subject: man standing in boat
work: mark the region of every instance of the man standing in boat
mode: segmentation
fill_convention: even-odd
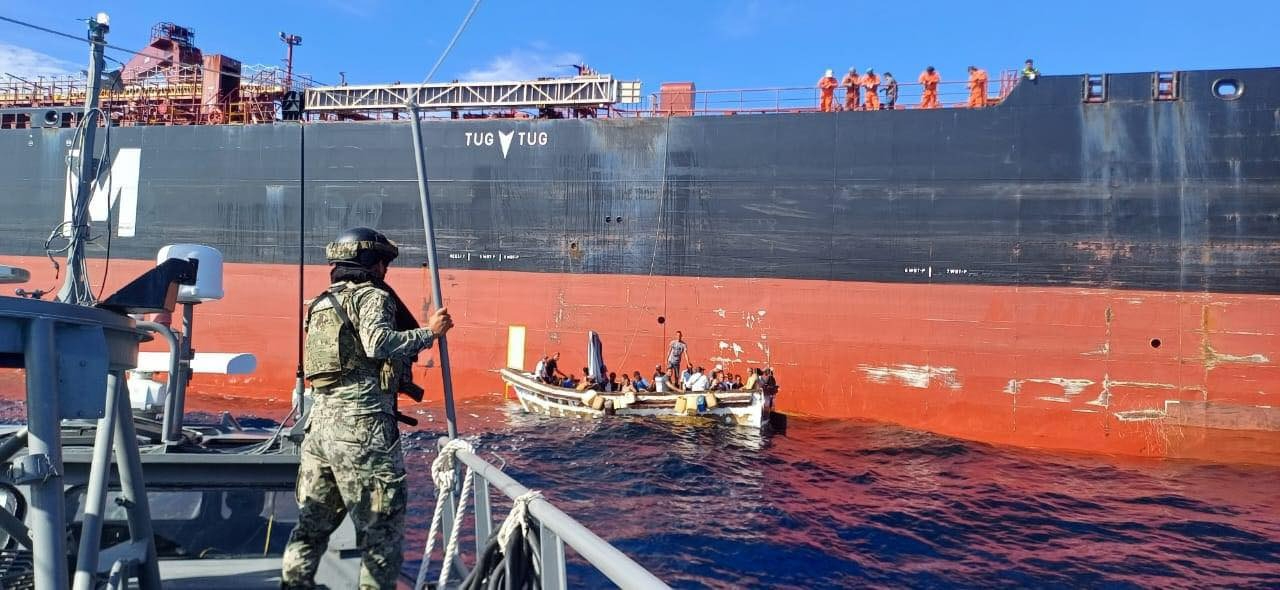
[[[558,362],[560,358],[560,353],[556,352],[547,359],[543,366],[543,371],[540,376],[544,382],[553,384],[561,382],[566,376],[558,367]]]
[[[307,313],[304,365],[315,399],[308,417],[297,484],[299,518],[283,557],[282,588],[313,588],[317,568],[330,536],[349,513],[363,552],[359,588],[394,588],[401,568],[406,504],[405,468],[396,417],[395,396],[408,377],[412,359],[453,326],[446,308],[437,309],[423,329],[384,279],[389,265],[398,255],[398,248],[382,234],[369,228],[352,228],[326,247],[332,285],[312,303]]]
[[[676,338],[670,343],[667,364],[671,375],[678,375],[680,372],[681,361],[687,350],[687,346],[683,341],[681,331],[676,331]],[[677,389],[683,390],[683,384],[676,384]]]

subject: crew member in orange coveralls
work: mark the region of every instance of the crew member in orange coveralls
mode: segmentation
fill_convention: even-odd
[[[865,106],[866,110],[878,110],[879,106],[878,87],[880,82],[879,77],[875,74],[873,69],[868,68],[865,75],[861,79],[860,84],[866,90],[865,97]]]
[[[850,68],[847,74],[842,81],[842,85],[846,90],[844,108],[847,112],[857,110],[861,107],[860,90],[860,79],[856,68]]]
[[[968,66],[969,75],[968,86],[970,93],[968,104],[968,108],[980,108],[986,106],[988,74],[983,70],[974,66]]]
[[[832,70],[828,69],[818,83],[818,87],[821,93],[820,111],[825,112],[830,112],[834,111],[834,107],[833,100],[834,90],[838,85],[838,81],[834,78]]]
[[[934,109],[939,107],[938,93],[938,86],[940,82],[940,77],[933,66],[928,66],[924,72],[919,76],[918,81],[923,86],[923,91],[920,106],[923,109]]]

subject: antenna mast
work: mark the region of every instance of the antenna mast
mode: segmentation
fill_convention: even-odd
[[[73,198],[67,254],[67,275],[57,297],[61,302],[81,305],[94,305],[95,299],[89,281],[85,257],[85,247],[90,231],[89,206],[92,195],[92,188],[96,181],[97,162],[93,156],[98,119],[102,116],[98,106],[104,60],[105,36],[109,29],[109,16],[105,13],[98,13],[95,18],[88,22],[88,35],[90,43],[90,62],[85,107],[80,127],[81,140],[78,153],[68,153],[68,169],[75,161],[75,156],[79,156],[79,165],[76,191]]]

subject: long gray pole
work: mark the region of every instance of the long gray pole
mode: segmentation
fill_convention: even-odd
[[[139,585],[142,590],[161,590],[161,585],[150,512],[132,412],[129,406],[118,399],[116,404],[117,424],[114,439],[116,460],[122,495],[126,503],[126,512],[131,541],[145,543],[145,559],[135,567]],[[124,396],[119,390],[123,385],[123,380],[117,377],[118,396]]]
[[[425,154],[425,149],[417,105],[410,103],[409,108],[412,119],[411,124],[418,175],[418,184],[427,251],[428,264],[430,268],[434,307],[438,309],[443,308],[443,301],[436,249],[436,244],[432,219]],[[457,429],[450,367],[446,337],[442,335],[437,338],[443,384],[448,437],[457,438]]]
[[[98,122],[95,116],[98,106],[104,60],[105,35],[108,29],[107,25],[90,21],[89,30],[91,62],[88,72],[88,89],[82,122],[83,132],[79,154],[80,160],[78,183],[72,208],[67,260],[67,274],[58,295],[58,300],[79,305],[92,305],[95,301],[85,265],[85,244],[89,236],[89,202],[91,198],[91,187],[96,181],[94,156],[95,135]]]
[[[31,464],[43,469],[45,477],[32,483],[29,519],[35,571],[48,574],[36,577],[34,587],[38,590],[65,590],[69,584],[64,541],[66,536],[62,457],[58,382],[55,363],[57,359],[54,322],[46,318],[31,320],[28,326],[25,357],[28,428],[28,451]]]
[[[77,561],[73,584],[74,590],[92,590],[95,586],[99,562],[100,544],[108,485],[111,478],[111,461],[115,429],[119,414],[115,406],[120,401],[119,375],[111,371],[107,376],[106,399],[103,418],[98,420],[89,478],[85,499],[85,506]]]

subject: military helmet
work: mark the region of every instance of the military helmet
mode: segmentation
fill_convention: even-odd
[[[399,248],[383,234],[368,227],[357,227],[346,230],[326,246],[326,259],[331,264],[344,264],[371,267],[380,262],[391,263],[399,254]]]

